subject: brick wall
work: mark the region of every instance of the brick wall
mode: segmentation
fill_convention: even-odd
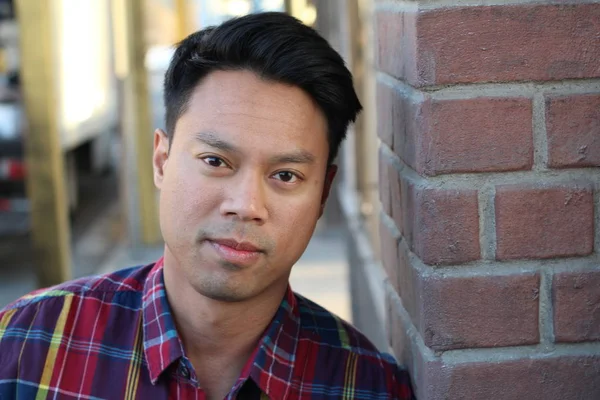
[[[380,228],[383,264],[386,272],[387,338],[397,357],[411,370],[419,399],[600,399],[600,3],[596,1],[521,1],[503,2],[430,0],[426,1],[375,1],[378,135],[382,141],[379,154],[381,215]]]

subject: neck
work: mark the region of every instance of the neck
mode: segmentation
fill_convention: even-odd
[[[257,345],[263,333],[275,314],[285,293],[286,286],[272,290],[267,289],[264,293],[244,301],[236,302],[227,302],[211,299],[197,292],[191,285],[175,259],[166,248],[164,264],[164,279],[167,296],[187,356],[192,363],[202,385],[205,386],[211,378],[211,371],[219,371],[220,380],[223,380],[223,368],[229,369],[229,379],[235,381],[243,367]]]

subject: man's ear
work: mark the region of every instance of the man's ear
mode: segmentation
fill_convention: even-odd
[[[169,139],[166,133],[160,129],[156,129],[154,133],[153,154],[153,173],[155,186],[160,190],[163,182],[165,170],[169,154]]]
[[[319,219],[323,214],[326,202],[329,196],[330,190],[338,169],[337,165],[331,164],[327,168],[325,179],[322,196],[321,201],[321,206],[319,216]]]

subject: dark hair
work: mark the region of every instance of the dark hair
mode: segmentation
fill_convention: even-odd
[[[269,12],[248,15],[230,20],[218,26],[207,28],[192,34],[179,43],[165,75],[164,88],[164,99],[166,110],[166,127],[169,140],[173,138],[176,122],[185,111],[192,92],[202,79],[215,70],[250,70],[263,78],[296,86],[304,90],[315,102],[324,114],[328,124],[329,162],[333,163],[350,122],[354,122],[362,107],[353,88],[352,76],[340,55],[314,30],[293,17],[283,13]]]

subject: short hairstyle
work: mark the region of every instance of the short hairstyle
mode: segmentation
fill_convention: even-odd
[[[348,125],[355,120],[362,107],[353,87],[352,76],[340,55],[314,30],[293,17],[283,13],[268,12],[247,15],[227,21],[218,26],[204,29],[192,34],[178,44],[165,76],[164,85],[164,101],[166,109],[166,126],[168,138],[172,141],[177,120],[185,112],[191,95],[196,86],[211,72],[218,70],[250,70],[265,79],[288,84],[301,88],[310,96],[325,116],[328,126],[329,164],[336,158],[341,142],[345,138]]]

